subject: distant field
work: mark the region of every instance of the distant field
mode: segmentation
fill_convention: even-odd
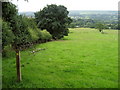
[[[25,51],[21,51],[21,58],[22,78],[22,82],[17,84],[16,79],[16,68],[15,57],[7,58],[3,58],[3,64],[2,62],[3,72],[3,88],[117,88],[118,86],[118,31],[116,30],[104,30],[105,34],[102,34],[97,31],[99,30],[87,28],[77,28],[75,29],[70,29],[70,31],[69,36],[67,36],[61,40],[49,42],[42,44],[36,45],[36,46]],[[32,50],[38,49],[42,48],[46,49],[35,53],[35,54],[31,53]]]

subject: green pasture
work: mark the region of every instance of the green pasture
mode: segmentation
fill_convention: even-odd
[[[3,59],[2,62],[2,69],[3,69],[2,73],[3,84],[2,82],[3,88],[117,88],[118,86],[118,31],[116,30],[104,30],[104,34],[101,34],[98,30],[94,29],[86,28],[76,28],[74,29],[70,29],[70,31],[69,36],[67,36],[60,40],[54,41],[49,42],[33,46],[33,47],[21,52],[21,62],[22,80],[20,83],[16,82],[17,78],[16,77],[16,61],[14,53],[11,49],[7,51],[8,55],[12,55]],[[32,54],[31,52],[39,49],[43,49]]]

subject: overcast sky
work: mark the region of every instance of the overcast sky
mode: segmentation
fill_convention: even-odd
[[[34,11],[38,11],[44,7],[48,4],[48,5],[52,4],[63,5],[66,7],[67,7],[68,10],[118,10],[118,4],[119,0],[28,0],[28,2],[27,2],[23,0],[18,0],[20,1],[14,0],[12,0],[12,3],[16,4],[18,8],[19,12]]]

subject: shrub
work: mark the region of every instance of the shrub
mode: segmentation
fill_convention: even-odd
[[[15,37],[8,23],[4,21],[2,23],[2,43],[3,49],[5,45],[6,46],[13,42],[13,40]]]
[[[10,45],[13,41],[13,40],[15,37],[8,23],[4,21],[2,23],[2,55],[5,56],[6,56],[6,52],[4,48],[6,48],[4,47]]]
[[[39,35],[38,35],[37,31],[31,28],[28,28],[28,30],[30,34],[31,39],[30,42],[37,41],[39,39]]]
[[[44,40],[51,40],[52,38],[52,36],[48,31],[44,30],[40,32],[42,33],[41,39]]]

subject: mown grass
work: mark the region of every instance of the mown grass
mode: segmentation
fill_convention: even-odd
[[[118,31],[116,30],[105,30],[106,33],[104,34],[99,33],[98,30],[87,28],[77,28],[75,29],[70,29],[70,31],[69,36],[67,36],[61,40],[46,43],[38,45],[25,51],[21,51],[21,60],[22,78],[22,82],[18,83],[16,81],[16,70],[15,57],[7,58],[3,58],[3,66],[2,64],[3,70],[3,88],[117,88],[118,86]],[[33,54],[31,51],[37,49],[40,48],[45,48],[45,50],[42,50]]]

